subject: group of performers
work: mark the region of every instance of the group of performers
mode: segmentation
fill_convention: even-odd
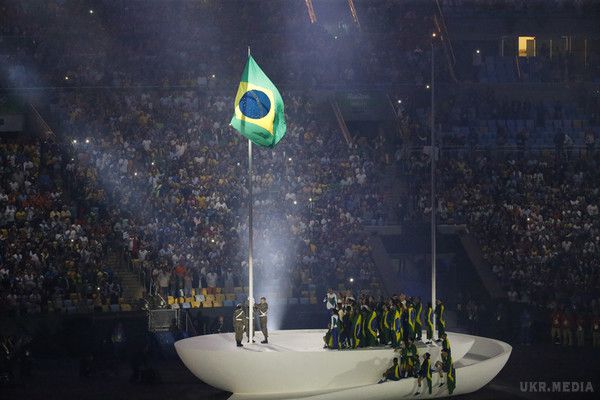
[[[442,380],[445,373],[449,392],[451,395],[455,387],[455,378],[450,346],[446,333],[445,308],[442,301],[437,300],[435,310],[429,302],[424,311],[420,298],[416,297],[412,298],[402,294],[377,302],[371,297],[361,296],[357,302],[351,295],[341,297],[330,289],[324,300],[331,315],[327,333],[324,338],[325,347],[338,350],[382,346],[391,346],[399,356],[394,359],[392,366],[383,374],[381,382],[412,377],[418,378],[419,391],[415,394],[420,394],[421,382],[425,380],[431,394],[432,373],[438,373]],[[429,353],[424,354],[422,360],[417,351],[416,343],[423,341],[423,327],[426,332],[426,344],[432,344],[434,337],[434,316],[438,337],[437,342],[442,344],[442,358],[432,366]],[[445,384],[441,381],[440,386]]]
[[[428,393],[432,395],[432,374],[436,373],[439,374],[440,381],[439,388],[444,385],[443,379],[445,373],[447,386],[449,394],[452,394],[456,386],[455,370],[450,352],[446,350],[442,350],[441,355],[441,360],[436,362],[434,366],[431,365],[431,356],[428,352],[423,355],[423,361],[421,362],[416,350],[413,357],[407,359],[409,365],[403,366],[403,362],[400,362],[398,357],[394,357],[391,367],[384,372],[381,379],[378,383],[382,383],[388,380],[395,381],[399,381],[400,379],[412,377],[417,378],[418,388],[415,395],[420,395],[423,381],[427,384]]]
[[[346,296],[341,299],[330,289],[324,300],[331,315],[327,333],[324,338],[326,347],[333,349],[344,349],[370,347],[389,345],[397,349],[403,341],[407,345],[409,340],[421,341],[423,326],[426,331],[427,345],[433,341],[434,325],[433,318],[435,314],[439,342],[445,330],[446,325],[444,304],[437,299],[435,311],[429,302],[424,311],[420,298],[408,298],[403,294],[395,295],[384,301],[375,302],[372,297],[363,296],[357,301],[351,296]],[[425,325],[421,319],[425,318]]]

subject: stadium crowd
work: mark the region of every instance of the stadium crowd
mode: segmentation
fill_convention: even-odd
[[[81,213],[78,219],[76,204],[70,201],[64,191],[62,173],[65,166],[59,153],[54,153],[44,144],[34,140],[21,143],[3,143],[0,147],[0,157],[2,177],[0,191],[0,241],[0,307],[3,311],[24,313],[38,312],[53,307],[55,303],[63,307],[63,300],[77,302],[81,300],[91,307],[111,301],[116,303],[121,294],[120,286],[105,262],[107,250],[104,226],[96,222],[94,213]]]
[[[557,151],[539,154],[527,153],[527,157],[512,152],[499,157],[491,154],[466,157],[449,157],[440,161],[437,212],[442,223],[465,225],[468,232],[478,241],[484,259],[498,278],[509,302],[521,304],[511,322],[519,333],[515,336],[524,344],[531,344],[533,320],[542,314],[544,322],[540,325],[552,329],[551,340],[564,345],[584,345],[590,338],[594,346],[600,345],[600,299],[598,291],[600,285],[598,257],[600,234],[598,214],[599,201],[598,190],[591,182],[598,182],[597,163],[593,147],[588,147],[588,152],[569,159]],[[486,311],[478,300],[466,299],[459,309],[459,319],[477,333],[481,321],[488,319],[500,335],[510,328],[503,323],[509,316],[505,306],[493,306]],[[416,201],[423,216],[430,215],[428,187],[422,186]],[[428,172],[421,170],[422,177]]]
[[[598,180],[595,159],[591,157],[569,162],[551,155],[518,159],[510,157],[494,160],[488,156],[481,156],[471,159],[448,159],[440,162],[440,196],[438,200],[438,212],[443,222],[465,223],[481,243],[484,256],[500,279],[511,300],[529,302],[543,302],[585,294],[593,294],[598,287],[597,258],[600,233],[598,223],[598,189],[588,183]],[[423,187],[420,206],[425,214],[431,211],[424,199],[427,188]],[[474,171],[487,171],[479,175]]]
[[[63,95],[57,100],[56,113],[66,109],[63,130],[72,144],[74,174],[80,177],[88,200],[92,201],[105,190],[114,224],[131,256],[153,281],[153,288],[164,295],[178,295],[182,290],[187,297],[193,288],[242,286],[245,270],[247,227],[247,195],[246,144],[224,123],[230,115],[231,97],[205,96],[192,91],[142,91],[134,94]],[[348,147],[339,133],[330,126],[314,119],[310,102],[300,97],[290,97],[286,110],[290,118],[286,138],[275,151],[263,150],[256,153],[253,180],[256,279],[291,279],[284,283],[289,295],[307,285],[325,281],[343,283],[353,276],[363,288],[376,283],[368,245],[359,232],[362,219],[382,223],[381,197],[373,188],[378,184],[375,164],[381,161],[363,157],[357,149]],[[327,241],[335,233],[336,241]]]
[[[571,150],[577,146],[588,146],[595,147],[600,127],[600,98],[594,90],[587,90],[579,95],[562,98],[558,96],[539,98],[524,96],[527,92],[496,89],[488,87],[471,87],[451,92],[439,91],[436,109],[436,124],[439,128],[438,139],[445,148],[460,148],[465,147],[472,149],[514,147],[522,150],[560,145],[562,150]],[[397,112],[403,143],[410,147],[429,145],[429,98],[417,94],[397,105]],[[413,161],[404,154],[403,158],[409,166]],[[558,141],[557,134],[565,134],[563,141]],[[407,97],[396,93],[395,98],[402,99]]]

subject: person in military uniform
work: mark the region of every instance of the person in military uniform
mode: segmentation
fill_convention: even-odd
[[[388,380],[390,380],[397,381],[401,379],[401,372],[397,357],[396,356],[393,360],[393,365],[385,371],[383,375],[381,380],[377,383],[382,383]]]
[[[268,342],[267,316],[268,304],[265,297],[260,297],[260,303],[255,305],[254,308],[257,313],[259,318],[260,328],[263,334],[264,340],[260,343],[267,344]]]
[[[246,318],[246,316],[241,304],[237,304],[236,308],[234,309],[233,316],[233,325],[235,333],[235,338],[238,348],[243,346],[242,342]]]

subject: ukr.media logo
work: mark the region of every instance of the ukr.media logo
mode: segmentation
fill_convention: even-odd
[[[528,392],[532,393],[536,392],[571,393],[590,393],[595,391],[591,382],[564,381],[550,382],[538,382],[532,381],[530,382],[526,381],[524,382],[520,382],[520,390],[523,392]]]

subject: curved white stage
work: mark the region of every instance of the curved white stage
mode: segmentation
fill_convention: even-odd
[[[292,330],[271,332],[268,345],[245,343],[243,348],[236,347],[233,333],[201,336],[180,340],[174,344],[178,354],[186,366],[199,378],[214,387],[234,393],[231,399],[286,399],[299,398],[322,399],[395,399],[399,397],[413,398],[417,387],[416,379],[410,378],[395,382],[377,383],[384,371],[390,366],[395,351],[388,347],[336,351],[322,348],[325,330]],[[456,388],[453,394],[463,394],[477,390],[492,380],[504,366],[512,350],[508,344],[492,339],[453,333],[448,333],[456,370]],[[420,355],[428,351],[432,357],[432,366],[440,357],[440,347],[435,345],[427,346],[422,344],[417,348]],[[448,396],[446,385],[438,389],[438,376],[434,374],[432,397]],[[422,393],[418,398],[430,396]],[[263,339],[259,332],[257,339]]]

